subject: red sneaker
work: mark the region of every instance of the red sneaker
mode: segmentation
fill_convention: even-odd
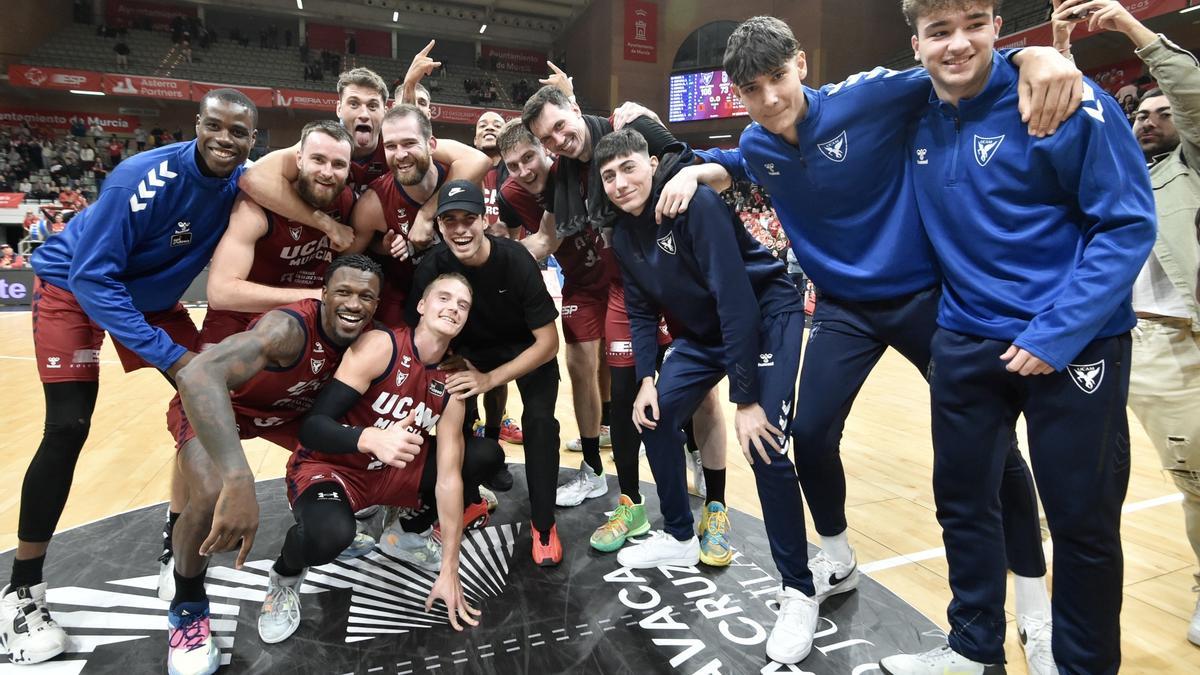
[[[535,563],[540,566],[556,566],[561,563],[563,555],[563,549],[557,533],[556,525],[552,527],[549,533],[549,541],[546,545],[541,543],[541,533],[531,523],[532,543],[532,556]]]
[[[504,442],[518,445],[523,444],[523,433],[521,429],[513,419],[507,417],[503,419],[500,433],[499,440]]]
[[[480,501],[466,506],[463,513],[463,531],[481,529],[486,526],[490,518],[490,514],[488,510],[488,504],[485,499],[481,499]],[[440,526],[440,522],[434,524],[433,538],[439,543],[442,542]]]

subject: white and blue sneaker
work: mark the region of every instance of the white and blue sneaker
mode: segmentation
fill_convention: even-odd
[[[168,635],[169,647],[167,664],[169,675],[211,675],[220,667],[220,652],[211,633],[209,609],[209,601],[180,603],[168,611]]]

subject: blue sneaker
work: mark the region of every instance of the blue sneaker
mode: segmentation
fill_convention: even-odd
[[[169,675],[212,675],[220,666],[220,653],[210,632],[209,601],[182,603],[168,610],[169,632],[168,671]]]

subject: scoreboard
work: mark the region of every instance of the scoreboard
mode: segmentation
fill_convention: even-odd
[[[669,103],[669,122],[678,122],[744,116],[749,115],[738,97],[733,93],[731,81],[723,70],[713,70],[673,74],[670,78]]]

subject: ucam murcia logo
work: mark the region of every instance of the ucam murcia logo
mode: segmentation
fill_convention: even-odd
[[[916,150],[917,164],[920,165],[929,165],[928,154],[928,150],[925,148],[920,148]]]
[[[832,139],[818,144],[818,148],[822,154],[829,160],[840,163],[844,161],[848,152],[847,132],[844,129],[839,135]]]
[[[764,163],[764,167],[770,176],[778,176],[782,174],[778,171],[777,172],[776,164],[772,162]]]
[[[1089,364],[1068,364],[1067,369],[1073,381],[1080,390],[1089,395],[1095,393],[1101,385],[1105,370],[1105,363],[1103,359],[1097,362]]]
[[[289,226],[289,233],[293,240],[297,241],[300,239],[302,232],[302,227],[293,227]]]
[[[666,235],[658,239],[657,243],[660,249],[671,255],[676,255],[676,247],[672,232],[668,232]]]
[[[310,363],[313,374],[318,374],[324,365],[325,363],[325,359],[310,359]]]
[[[176,178],[178,174],[169,170],[168,160],[163,160],[158,167],[152,168],[138,184],[136,194],[130,196],[129,202],[131,211],[135,213],[142,211],[148,206],[148,202],[157,194],[157,190],[152,188],[163,188],[166,184],[163,179],[171,179]],[[172,238],[172,246],[183,244],[176,244]],[[190,234],[187,242],[190,242]]]
[[[984,167],[988,164],[995,155],[1007,135],[1002,135],[994,137],[982,137],[976,134],[974,137],[974,156],[979,166]]]
[[[407,379],[409,375],[409,373],[401,371],[397,371],[395,382],[397,387],[402,386]]]

